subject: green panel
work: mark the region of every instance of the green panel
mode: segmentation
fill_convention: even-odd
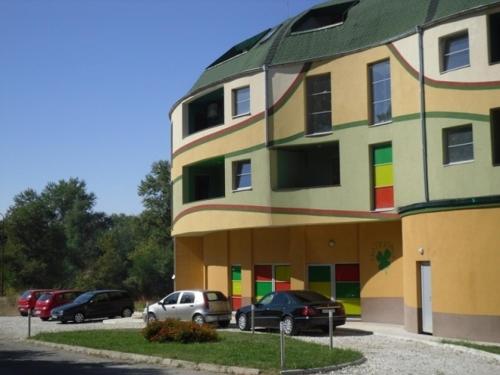
[[[232,266],[232,274],[231,279],[234,280],[232,281],[241,280],[241,266]]]
[[[256,298],[259,299],[261,298],[268,293],[272,292],[272,282],[256,282],[255,284],[256,294]]]
[[[336,299],[349,298],[359,298],[360,296],[360,283],[354,282],[340,282],[336,283]]]
[[[331,296],[331,283],[329,282],[309,282],[309,289],[317,292],[323,295],[328,298],[332,297]]]
[[[392,163],[392,145],[387,145],[385,146],[381,146],[374,148],[373,153],[374,153],[373,157],[373,161],[375,165],[390,163]]]
[[[349,315],[361,315],[361,311],[360,300],[359,298],[344,298],[342,299],[338,299],[338,301],[343,303],[345,308],[346,314]]]
[[[309,283],[314,282],[330,282],[331,280],[331,273],[330,266],[326,265],[323,265],[319,266],[309,266],[308,277]]]
[[[275,277],[274,275],[275,280],[279,282],[279,281],[288,282],[290,281],[291,270],[290,266],[286,265],[287,266],[282,265],[280,266],[275,266]]]

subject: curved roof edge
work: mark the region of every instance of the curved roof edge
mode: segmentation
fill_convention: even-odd
[[[169,112],[169,119],[176,107],[187,98],[211,87],[244,76],[249,75],[262,70],[264,65],[277,66],[316,61],[343,56],[392,42],[416,33],[416,27],[427,28],[452,19],[500,5],[500,0],[397,0],[361,0],[351,8],[345,22],[338,26],[324,29],[316,29],[299,33],[291,33],[292,26],[312,9],[320,9],[347,2],[344,0],[330,0],[314,6],[286,20],[281,24],[274,27],[279,29],[269,39],[262,43],[258,42],[246,52],[206,69],[187,93],[173,104]]]

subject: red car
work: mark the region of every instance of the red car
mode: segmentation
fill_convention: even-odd
[[[19,313],[23,316],[27,316],[29,310],[34,308],[37,300],[43,293],[52,291],[50,289],[30,289],[22,293],[19,298],[17,304]]]
[[[49,320],[51,310],[56,307],[73,302],[79,295],[84,292],[77,290],[56,290],[54,291],[46,292],[39,297],[35,305],[34,316],[38,316],[43,321]]]

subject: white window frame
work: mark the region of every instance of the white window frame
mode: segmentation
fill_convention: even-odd
[[[306,78],[306,132],[305,136],[315,136],[320,135],[331,134],[333,130],[333,113],[332,92],[331,73],[326,73],[309,76]],[[325,113],[330,113],[330,124],[331,128],[329,130],[319,131],[310,128],[309,118],[311,114],[312,115],[324,114]],[[323,95],[329,95],[330,99],[330,110],[326,111],[314,112],[310,111],[310,103],[307,102],[308,97],[322,96]],[[326,91],[309,93],[307,81],[310,80],[316,79],[324,76],[328,76],[330,85],[330,90]]]
[[[253,189],[252,188],[252,166],[251,159],[242,159],[233,162],[233,192],[245,191]],[[247,176],[248,174],[250,177],[250,181],[251,181],[249,186],[239,187],[238,186],[238,179],[243,176]],[[248,173],[237,173],[238,169],[238,165],[239,165],[246,162],[248,162],[249,165],[250,163],[250,172]]]
[[[391,65],[390,58],[387,58],[368,64],[369,76],[369,89],[370,111],[370,122],[369,126],[377,126],[391,123],[393,122],[392,99],[392,84]],[[390,92],[390,96],[388,99],[378,100],[374,100],[373,90],[373,86],[377,83],[385,81],[389,81]],[[375,117],[375,104],[382,102],[390,102],[391,110],[390,119],[376,122]],[[386,62],[389,64],[389,78],[384,79],[375,81],[373,77],[372,68],[374,66]]]
[[[247,116],[251,114],[251,108],[250,110],[251,102],[250,91],[250,87],[249,85],[241,87],[232,90],[233,110],[233,115],[232,113],[233,118],[239,118],[237,117]],[[237,97],[239,92],[246,89],[247,91],[248,89],[248,100],[240,101],[238,101]],[[248,102],[248,111],[239,113],[238,110],[238,106],[242,103],[246,103],[244,102]]]
[[[444,158],[443,162],[444,166],[455,165],[460,164],[469,163],[474,161],[474,145],[473,128],[472,124],[466,124],[464,125],[455,126],[451,127],[443,128],[443,141],[444,153],[443,158]],[[448,137],[450,132],[461,128],[470,128],[471,134],[471,141],[469,142],[452,145],[450,146]],[[468,145],[472,145],[472,158],[463,160],[455,161],[449,161],[449,152],[450,148],[467,146]]]
[[[468,29],[466,29],[455,33],[444,36],[440,38],[439,46],[440,50],[440,68],[441,74],[465,68],[470,67],[470,40],[469,36]],[[458,54],[463,52],[467,51],[469,59],[469,63],[464,65],[448,69],[445,68],[445,57]],[[457,51],[450,53],[446,53],[445,48],[447,42],[451,39],[457,39],[464,36],[468,37],[467,38],[467,48]]]

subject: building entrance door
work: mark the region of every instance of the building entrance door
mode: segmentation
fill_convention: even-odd
[[[421,332],[431,334],[433,333],[433,326],[432,303],[432,291],[431,266],[430,262],[424,262],[420,264],[420,299],[421,313]]]

